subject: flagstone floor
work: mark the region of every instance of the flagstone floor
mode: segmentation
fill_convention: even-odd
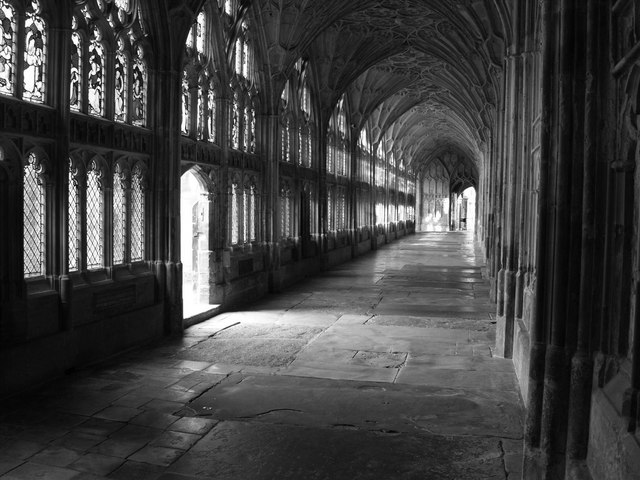
[[[488,301],[488,283],[482,276],[483,263],[476,253],[470,232],[415,234],[305,281],[279,295],[270,295],[240,311],[225,313],[187,329],[184,336],[124,354],[98,366],[69,375],[27,395],[3,403],[0,418],[0,479],[142,479],[165,480],[222,479],[226,480],[281,479],[438,479],[465,480],[520,478],[523,410],[511,361],[493,357],[495,307]]]

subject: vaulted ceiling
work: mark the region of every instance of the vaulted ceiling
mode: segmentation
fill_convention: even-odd
[[[393,147],[402,149],[404,157],[416,167],[445,150],[457,151],[478,163],[495,129],[498,102],[501,97],[503,63],[511,35],[509,1],[503,0],[242,0],[243,17],[249,20],[257,44],[263,83],[271,96],[265,100],[266,108],[276,113],[280,94],[292,69],[299,58],[310,58],[320,121],[325,125],[339,98],[346,92],[352,125],[356,132],[365,125],[370,128],[374,144],[384,135]],[[183,0],[198,6],[203,0]]]
[[[322,118],[326,119],[342,94],[346,91],[352,123],[357,130],[368,123],[372,130],[374,143],[384,134],[413,161],[424,161],[443,150],[452,148],[478,161],[492,133],[501,90],[502,65],[510,35],[510,16],[506,0],[297,0],[260,0],[252,3],[251,12],[265,42],[265,55],[269,69],[269,80],[278,92],[289,70],[300,56],[312,57]]]

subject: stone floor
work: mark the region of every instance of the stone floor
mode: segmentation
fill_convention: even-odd
[[[413,235],[300,284],[283,294],[272,295],[242,311],[223,314],[188,329],[182,339],[168,339],[155,346],[130,352],[95,368],[71,374],[30,395],[4,403],[0,420],[0,475],[14,479],[236,479],[241,480],[264,479],[520,479],[523,411],[511,362],[493,357],[494,324],[487,283],[482,276],[482,266],[468,232]]]

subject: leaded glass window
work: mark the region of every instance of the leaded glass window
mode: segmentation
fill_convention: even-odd
[[[249,212],[251,217],[249,223],[249,232],[248,237],[250,242],[256,241],[256,227],[257,211],[256,190],[256,186],[252,185],[249,192]]]
[[[143,186],[144,177],[140,167],[136,166],[133,171],[131,178],[131,250],[130,254],[132,262],[144,260],[144,243],[145,239],[144,235],[145,225],[145,198]]]
[[[98,28],[94,26],[89,46],[89,52],[88,59],[89,63],[88,82],[88,112],[90,115],[101,116],[104,114],[104,95],[105,73],[105,52],[103,44],[101,43],[102,35]]]
[[[87,173],[86,204],[86,215],[85,219],[86,223],[87,261],[87,268],[92,269],[99,268],[104,265],[103,242],[103,198],[101,180],[102,173],[95,161],[91,165]]]
[[[68,230],[67,234],[68,242],[68,267],[69,271],[78,271],[80,267],[80,196],[78,178],[78,171],[71,162],[69,162],[68,181],[68,209],[67,213],[68,225]]]
[[[17,17],[15,10],[10,1],[4,0],[0,0],[0,93],[11,95],[15,93],[15,74],[16,62],[17,40],[17,25],[16,21]]]
[[[240,110],[239,97],[237,92],[234,92],[233,102],[232,109],[232,132],[231,138],[232,148],[236,149],[240,149]]]
[[[214,142],[216,141],[216,107],[215,94],[213,86],[213,82],[210,82],[209,88],[207,94],[207,105],[208,109],[207,113],[208,125],[208,129],[209,141]]]
[[[127,119],[127,113],[128,87],[129,83],[128,79],[129,65],[128,59],[124,50],[124,40],[119,38],[118,43],[119,47],[115,56],[115,110],[114,119],[119,122],[125,122]]]
[[[240,239],[239,233],[240,217],[239,219],[240,211],[240,198],[239,186],[237,183],[233,183],[231,189],[231,207],[230,211],[231,217],[231,244],[238,244]]]
[[[344,189],[340,188],[338,191],[338,195],[336,208],[337,226],[338,229],[346,229],[346,195]]]
[[[193,49],[194,45],[194,39],[196,35],[196,23],[194,23],[191,27],[188,35],[185,42],[185,47],[188,49]]]
[[[198,15],[197,19],[196,38],[196,48],[199,53],[204,53],[205,48],[206,28],[206,18],[205,14],[202,10]]]
[[[126,190],[124,182],[125,176],[120,166],[117,163],[113,178],[113,264],[122,264],[125,260],[126,233],[127,215],[127,209]]]
[[[241,76],[243,73],[243,47],[241,39],[237,39],[235,43],[235,66],[234,64],[236,74]]]
[[[244,112],[244,148],[246,152],[251,152],[252,148],[252,114],[251,110],[250,105],[245,105]]]
[[[241,75],[246,79],[250,79],[249,65],[250,67],[250,53],[249,46],[247,42],[243,42],[242,63],[242,70]]]
[[[233,4],[233,0],[224,0],[224,12],[229,16],[233,16],[234,11]]]
[[[287,162],[291,162],[290,147],[290,123],[289,118],[284,118],[281,124],[281,160]]]
[[[40,276],[45,274],[45,189],[41,175],[42,171],[42,165],[39,158],[31,152],[24,167],[23,200],[23,243],[24,277]]]
[[[136,57],[134,61],[132,70],[133,74],[132,91],[132,96],[131,121],[133,125],[142,126],[146,125],[146,112],[147,106],[146,95],[148,78],[146,61],[144,59],[144,49],[140,46],[136,46]]]
[[[335,231],[335,215],[334,210],[335,200],[334,202],[335,191],[333,187],[328,188],[327,203],[327,222],[329,231]]]
[[[205,93],[201,86],[199,86],[197,94],[197,102],[196,106],[197,116],[197,123],[198,139],[205,139],[206,112],[206,105],[204,97]]]
[[[335,136],[332,134],[330,134],[327,139],[326,160],[326,169],[328,173],[335,173]]]
[[[250,243],[249,231],[249,227],[251,219],[250,204],[249,206],[250,198],[250,190],[247,188],[245,188],[243,198],[243,235],[244,243]]]
[[[190,93],[187,70],[183,71],[182,88],[181,94],[182,102],[182,110],[181,133],[184,135],[190,135],[190,125],[191,121],[190,116]]]
[[[289,238],[291,235],[291,229],[292,201],[290,188],[286,185],[281,188],[281,193],[280,197],[281,201],[281,234],[282,238]]]
[[[70,79],[70,109],[77,112],[81,110],[82,106],[82,89],[83,67],[83,44],[81,35],[77,31],[77,20],[74,16],[72,29],[74,30],[71,37],[71,56]]]
[[[23,99],[39,103],[45,102],[45,72],[46,58],[47,36],[46,23],[40,15],[41,11],[39,0],[32,0],[26,9],[25,28],[25,45],[23,79]]]
[[[144,126],[146,122],[146,94],[148,78],[148,71],[144,46],[144,32],[139,18],[140,12],[136,2],[128,0],[103,0],[97,1],[76,0],[77,6],[72,21],[70,57],[70,110],[96,116],[104,117],[107,112],[113,112],[112,120],[137,126]]]

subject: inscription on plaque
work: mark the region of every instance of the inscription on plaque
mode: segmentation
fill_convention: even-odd
[[[253,272],[253,259],[249,258],[251,259],[240,260],[238,263],[238,274],[241,275],[245,275]]]
[[[134,284],[130,286],[111,290],[94,294],[94,310],[119,310],[130,307],[135,303],[136,297],[136,289]]]

